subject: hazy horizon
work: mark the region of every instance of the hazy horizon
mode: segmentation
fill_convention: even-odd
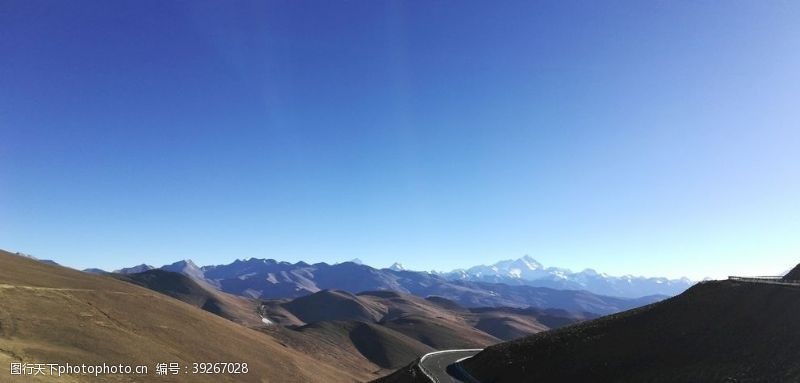
[[[87,1],[80,8],[65,2],[16,1],[0,4],[0,195],[0,246],[73,266],[111,269],[143,263],[159,265],[190,257],[199,264],[220,264],[244,257],[331,263],[357,258],[381,268],[398,261],[413,270],[450,270],[530,255],[545,265],[580,270],[588,267],[609,274],[701,278],[779,273],[800,262],[800,110],[800,3],[785,2],[698,3],[625,1],[612,4],[567,2],[443,3],[266,1],[210,2]]]

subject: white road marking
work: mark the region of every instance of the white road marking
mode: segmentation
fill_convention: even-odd
[[[426,370],[423,363],[425,359],[430,356],[445,353],[460,352],[481,351],[484,349],[453,349],[451,350],[444,350],[428,353],[422,356],[419,363],[420,369],[431,381],[435,383],[439,383],[439,380],[430,372]],[[460,361],[470,357],[466,357],[459,360]]]

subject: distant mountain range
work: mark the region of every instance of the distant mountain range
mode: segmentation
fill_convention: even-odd
[[[269,298],[296,297],[328,288],[334,288],[354,292],[383,289],[405,292],[414,292],[414,286],[406,286],[411,278],[422,284],[422,280],[435,281],[497,283],[515,286],[545,287],[560,290],[584,290],[594,294],[616,297],[637,298],[656,295],[671,296],[679,294],[696,283],[688,278],[672,279],[662,277],[622,276],[611,276],[588,268],[578,272],[556,267],[545,267],[528,255],[515,260],[504,260],[491,265],[482,265],[445,272],[417,272],[406,270],[401,263],[396,262],[386,269],[376,269],[363,264],[357,259],[339,264],[330,265],[325,263],[310,264],[303,262],[293,263],[264,259],[237,260],[231,264],[199,267],[189,260],[161,267],[166,270],[189,274],[198,279],[208,279],[224,291],[248,296]],[[114,271],[118,273],[130,274],[151,270],[153,266],[142,264]],[[347,281],[334,275],[339,271],[352,271],[356,275],[365,274],[366,279]],[[254,276],[262,275],[269,280],[266,284]],[[412,272],[420,275],[398,274],[403,272]]]
[[[331,265],[326,263],[310,264],[302,261],[294,263],[265,259],[252,258],[227,264],[200,267],[190,260],[182,260],[159,269],[180,273],[227,293],[258,299],[296,298],[326,289],[337,289],[353,293],[388,290],[420,296],[442,296],[467,307],[514,307],[555,308],[579,312],[588,312],[605,315],[654,302],[681,293],[695,283],[687,278],[671,279],[658,277],[612,276],[589,269],[577,272],[562,268],[545,267],[530,256],[525,256],[516,260],[504,260],[488,266],[484,265],[444,272],[407,271],[399,261],[384,269],[377,269],[363,264],[359,259]],[[146,263],[113,271],[126,275],[145,272],[156,268]],[[91,268],[83,271],[96,274],[106,273],[102,269]],[[28,254],[18,254],[35,259]],[[41,261],[54,264],[52,260]]]
[[[133,274],[140,273],[151,270],[155,269],[155,267],[150,265],[144,264],[134,266],[120,269],[114,271],[114,273],[123,274]],[[99,269],[88,269],[83,271],[92,272],[103,271]]]
[[[293,299],[328,289],[334,289],[354,293],[369,291],[392,291],[424,297],[437,296],[449,299],[465,307],[485,307],[550,308],[604,315],[614,313],[665,299],[666,294],[654,294],[632,297],[619,297],[597,294],[583,289],[577,284],[544,287],[519,282],[523,279],[501,276],[502,270],[512,275],[529,276],[536,264],[528,258],[499,264],[488,268],[498,275],[491,279],[486,272],[479,277],[472,275],[478,273],[464,272],[460,278],[455,273],[431,273],[406,270],[398,263],[389,268],[378,269],[355,262],[346,262],[332,265],[325,263],[309,264],[305,262],[290,263],[267,259],[250,258],[227,264],[200,267],[190,260],[183,260],[160,268],[164,270],[180,273],[200,282],[213,286],[224,292],[249,298],[268,299]],[[152,266],[140,265],[119,270],[119,273],[128,274],[150,270]]]
[[[516,260],[504,260],[489,266],[482,265],[438,274],[450,280],[476,281],[540,287],[548,287],[557,289],[586,290],[595,294],[633,298],[651,295],[664,295],[673,296],[679,294],[692,286],[694,282],[686,278],[674,279],[659,277],[645,277],[628,275],[620,276],[611,276],[588,269],[578,272],[573,272],[568,269],[553,267],[545,267],[528,255]]]

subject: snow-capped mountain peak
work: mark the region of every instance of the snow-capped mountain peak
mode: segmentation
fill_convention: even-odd
[[[404,266],[400,263],[398,262],[394,262],[389,268],[390,270],[397,271],[403,271],[405,270]]]
[[[160,268],[163,270],[175,272],[183,274],[196,279],[200,280],[204,279],[204,272],[190,259],[184,259],[184,260],[176,262],[172,264],[163,266]]]
[[[618,276],[610,276],[590,268],[585,269],[579,272],[573,272],[568,269],[552,267],[545,267],[528,254],[516,260],[503,260],[489,266],[485,265],[474,266],[465,270],[460,269],[440,274],[451,280],[461,280],[536,286],[575,290],[587,290],[598,294],[627,297],[637,297],[649,295],[677,295],[694,283],[686,278],[676,279],[639,277],[630,275]]]
[[[543,268],[543,265],[530,256],[529,255],[525,255],[516,262],[521,263],[530,270],[538,270]]]

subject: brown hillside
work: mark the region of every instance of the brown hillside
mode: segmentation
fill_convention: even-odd
[[[476,328],[505,341],[513,340],[536,333],[569,325],[582,321],[596,318],[595,314],[583,313],[572,313],[561,310],[548,309],[544,310],[531,308],[527,309],[501,307],[499,308],[476,308],[470,309],[470,314],[463,315],[467,321]]]
[[[155,269],[133,274],[108,274],[118,279],[136,284],[167,295],[225,318],[247,326],[262,326],[261,318],[257,311],[258,304],[252,299],[233,295],[222,292],[207,283],[193,279],[182,274],[158,269]]]
[[[321,324],[332,321],[361,322],[367,324],[361,331],[381,331],[380,335],[395,334],[395,337],[384,336],[376,338],[376,344],[370,346],[392,348],[391,343],[381,344],[382,340],[391,339],[395,342],[402,338],[406,344],[424,344],[426,348],[439,349],[484,347],[505,340],[513,339],[546,330],[552,327],[537,319],[541,316],[548,324],[561,325],[583,319],[566,312],[547,312],[539,310],[494,308],[476,309],[466,309],[451,301],[441,298],[422,298],[408,294],[390,291],[375,291],[363,292],[356,295],[334,290],[326,290],[290,301],[282,300],[271,300],[263,302],[261,313],[275,323],[302,331],[314,328],[338,329],[349,334],[350,329],[344,330],[340,326],[326,327]],[[371,351],[363,355],[369,362],[383,368],[396,368],[395,362],[379,362]],[[406,354],[390,360],[409,362],[423,353]],[[300,340],[295,339],[294,344],[301,344]]]
[[[108,277],[89,274],[62,267],[49,265],[5,252],[0,252],[0,376],[7,379],[11,362],[91,364],[140,364],[150,366],[150,375],[134,378],[138,382],[190,381],[195,382],[344,382],[356,379],[349,374],[284,346],[268,336],[153,291]],[[153,375],[156,363],[178,362],[190,366],[194,362],[220,362],[248,362],[250,372],[245,375],[192,375],[191,379],[159,378]],[[73,376],[58,380],[66,382],[100,381],[90,376]],[[103,376],[103,382],[131,382],[131,376]]]
[[[497,338],[504,340],[511,340],[520,338],[532,334],[548,330],[546,326],[538,323],[534,323],[515,317],[501,314],[494,316],[487,316],[479,319],[475,325],[476,328]]]
[[[266,301],[262,306],[262,311],[265,316],[279,324],[296,326],[327,321],[353,321],[376,324],[405,336],[435,349],[470,347],[481,347],[499,342],[501,340],[475,328],[466,321],[464,312],[452,312],[424,299],[412,295],[386,291],[361,293],[356,295],[336,290],[325,290],[289,301]]]
[[[449,299],[441,297],[435,296],[430,296],[424,299],[438,306],[453,312],[464,312],[468,311],[468,309]]]
[[[344,320],[349,320],[371,322],[376,321],[383,316],[385,308],[360,299],[354,295],[344,291],[334,290],[325,290],[295,299],[282,305],[285,308],[296,317],[306,323],[312,323],[321,321]]]
[[[358,294],[359,298],[387,308],[386,315],[378,322],[386,327],[396,331],[436,349],[483,347],[500,341],[501,340],[473,327],[465,317],[466,313],[460,310],[452,311],[428,300],[411,295],[388,291],[380,291],[378,292],[366,292]]]
[[[304,326],[294,330],[285,329],[280,326],[276,326],[262,330],[270,333],[293,348],[324,358],[330,358],[329,362],[339,365],[352,365],[347,368],[353,370],[362,370],[370,375],[364,376],[374,378],[405,365],[420,355],[433,351],[430,347],[377,324],[352,321],[325,321]]]

